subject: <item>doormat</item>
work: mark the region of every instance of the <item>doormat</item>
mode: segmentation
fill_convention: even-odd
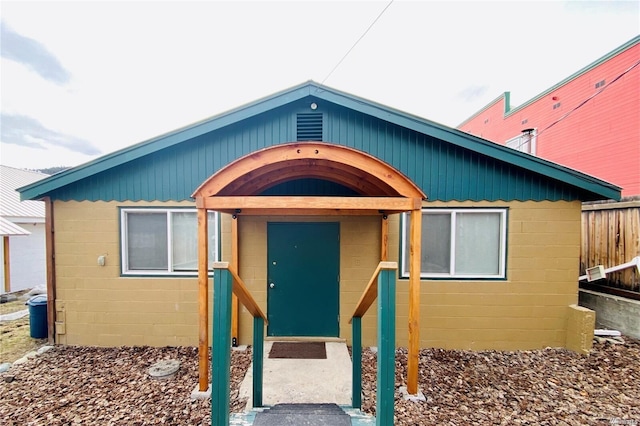
[[[326,351],[325,342],[273,342],[271,349],[269,353],[269,358],[296,359],[326,359]]]

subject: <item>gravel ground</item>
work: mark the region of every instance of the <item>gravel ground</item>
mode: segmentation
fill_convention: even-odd
[[[420,388],[427,397],[427,403],[417,403],[396,399],[396,425],[430,425],[505,424],[556,425],[640,424],[640,342],[626,338],[625,345],[615,345],[607,342],[595,344],[590,356],[586,357],[561,349],[512,352],[485,351],[479,352],[431,349],[420,352]],[[14,378],[13,382],[0,381],[0,424],[12,425],[210,425],[210,401],[192,401],[189,396],[197,381],[197,348],[185,347],[173,348],[130,347],[125,348],[58,347],[3,374]],[[242,411],[246,401],[238,400],[239,385],[251,361],[251,350],[232,353],[231,412]],[[375,354],[365,348],[363,352],[363,411],[375,414]],[[170,380],[156,380],[149,377],[146,369],[162,359],[178,359],[182,363],[178,374]],[[400,387],[406,374],[406,350],[398,349],[396,359],[396,383]]]

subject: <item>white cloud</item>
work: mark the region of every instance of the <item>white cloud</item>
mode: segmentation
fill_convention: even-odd
[[[43,78],[56,84],[64,84],[68,82],[71,77],[69,73],[60,63],[57,58],[48,51],[42,44],[35,40],[23,36],[15,32],[7,25],[2,21],[0,21],[0,40],[2,40],[2,49],[0,50],[2,57],[20,63],[29,69],[34,71]]]
[[[139,142],[311,79],[321,82],[388,2],[61,2],[3,2],[3,18],[15,31],[42,44],[73,76],[63,88],[21,67],[2,64],[2,112],[32,117],[48,128],[91,142],[105,153]],[[635,2],[569,2],[409,2],[396,0],[325,84],[450,126],[458,124],[504,91],[511,91],[514,105],[529,99],[638,34],[639,3]],[[22,167],[42,167],[46,165],[74,164],[91,158],[71,158],[67,152],[52,147],[42,155],[32,152],[18,153],[2,141],[2,163]]]

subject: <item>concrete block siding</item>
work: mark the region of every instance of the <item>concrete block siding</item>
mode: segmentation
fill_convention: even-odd
[[[530,349],[548,346],[565,346],[569,304],[577,303],[578,286],[577,282],[580,236],[580,202],[466,203],[446,203],[447,207],[508,207],[507,264],[507,280],[483,281],[423,281],[421,295],[421,328],[420,339],[422,347],[438,347],[454,349]],[[400,280],[398,290],[398,344],[405,346],[408,338],[406,323],[408,300],[408,281]],[[442,207],[445,203],[434,203],[433,206]],[[397,249],[391,248],[390,253],[398,253]]]
[[[507,279],[484,281],[424,280],[421,292],[421,346],[470,349],[528,349],[549,346],[566,346],[569,305],[577,304],[578,292],[577,282],[579,255],[581,206],[579,202],[496,202],[424,203],[430,207],[508,207]],[[198,345],[197,278],[120,277],[119,206],[156,206],[161,207],[194,206],[188,202],[179,203],[65,202],[55,201],[57,307],[59,318],[63,320],[65,333],[57,336],[59,344],[115,346],[120,345]],[[240,275],[260,305],[266,310],[266,225],[268,221],[339,221],[341,237],[340,270],[340,336],[350,342],[351,330],[348,320],[365,286],[379,261],[380,251],[380,217],[239,217]],[[397,346],[407,346],[408,280],[399,279],[397,298]],[[399,222],[398,215],[390,217],[389,260],[397,261],[400,253]],[[376,345],[376,313],[373,307],[363,319],[363,345]],[[249,313],[240,308],[240,344],[251,344],[252,322]],[[224,215],[221,222],[222,260],[229,260],[231,218]],[[98,266],[96,258],[101,255],[107,256],[106,266]]]

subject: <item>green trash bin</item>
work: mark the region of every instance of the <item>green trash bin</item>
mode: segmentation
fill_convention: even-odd
[[[30,338],[48,338],[47,300],[47,295],[37,295],[30,298],[26,303],[29,307],[30,325]]]

